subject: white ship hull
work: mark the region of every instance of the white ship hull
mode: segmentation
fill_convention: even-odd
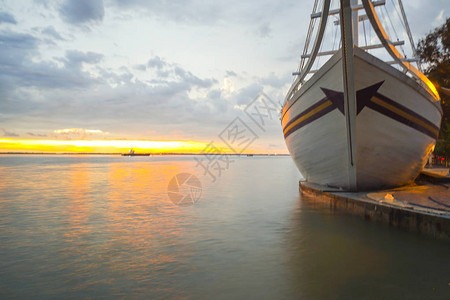
[[[355,47],[353,57],[354,87],[357,111],[354,119],[353,140],[349,143],[349,132],[344,97],[342,51],[338,51],[334,56],[285,103],[282,114],[282,123],[286,144],[293,159],[306,180],[318,184],[352,190],[367,190],[404,185],[413,181],[425,165],[427,158],[436,142],[442,115],[440,104],[423,88],[413,80],[396,69],[367,53]]]

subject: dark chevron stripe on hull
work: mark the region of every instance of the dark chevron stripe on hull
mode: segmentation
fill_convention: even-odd
[[[405,125],[415,129],[434,139],[437,139],[439,132],[439,128],[429,121],[420,115],[404,106],[377,92],[378,88],[385,82],[383,81],[363,89],[357,92],[357,114],[359,114],[366,106],[380,113]]]
[[[357,114],[359,114],[366,106],[375,111],[414,129],[419,131],[436,140],[439,132],[439,128],[429,121],[413,111],[402,105],[377,92],[383,81],[356,92],[357,104]],[[344,114],[343,99],[343,93],[321,88],[326,95],[325,97],[295,117],[287,123],[283,130],[285,139],[292,133],[325,115],[337,108]]]
[[[283,130],[284,136],[286,138],[292,133],[301,128],[325,115],[334,110],[337,109],[344,115],[344,104],[343,93],[321,88],[324,93],[325,93],[326,97],[325,97],[295,117],[290,121],[286,124]]]

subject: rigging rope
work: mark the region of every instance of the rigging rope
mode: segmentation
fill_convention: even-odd
[[[307,54],[307,53],[309,46],[311,35],[314,28],[315,23],[315,19],[311,18],[309,27],[307,35],[303,52],[302,56]],[[305,58],[301,58],[301,62],[298,69],[298,70],[300,73],[303,68],[306,60]],[[318,0],[315,0],[313,8],[313,13],[316,13],[317,10]]]
[[[397,14],[397,16],[400,21],[400,23],[401,23],[404,30],[407,31],[407,30],[404,23],[403,22],[397,7],[394,3],[393,0],[391,0],[391,2],[393,6],[394,7]]]
[[[386,19],[386,17],[382,9],[380,9],[380,12],[382,16],[382,20],[385,21]],[[388,36],[391,36],[390,31],[388,26],[384,26],[387,32]]]
[[[365,20],[363,20],[362,24],[363,22],[363,29],[365,42],[365,46],[367,46],[366,30],[365,27]]]
[[[388,18],[390,24],[394,32],[396,40],[399,41],[399,38],[396,30],[391,19],[390,15],[387,10],[385,6],[384,5],[384,9]],[[402,52],[404,57],[406,57],[406,56],[403,46],[400,46],[400,48]]]
[[[337,38],[338,26],[339,25],[335,25],[335,22],[338,21],[339,18],[338,17],[334,17],[335,19],[335,21],[333,21],[334,29],[335,27],[334,33],[334,37],[333,41],[332,50],[336,50],[335,46]]]
[[[417,54],[415,46],[411,32],[409,26],[405,13],[402,2],[401,0],[398,0],[398,5],[401,12],[402,16],[403,23],[410,42],[410,45],[412,50],[412,54],[415,59],[417,59]],[[422,69],[420,63],[417,61],[416,63],[418,68],[421,73],[422,71]]]

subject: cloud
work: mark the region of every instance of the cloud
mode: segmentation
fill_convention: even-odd
[[[264,77],[257,78],[258,82],[262,84],[262,85],[269,86],[276,88],[280,88],[289,83],[292,81],[292,75],[290,74],[286,74],[282,77],[278,77],[274,72],[271,72],[270,74]]]
[[[92,52],[84,52],[76,50],[67,50],[66,53],[65,61],[66,65],[71,66],[78,66],[82,64],[83,63],[91,64],[95,64],[99,62],[103,59],[103,55],[98,53]]]
[[[231,78],[227,77],[225,77],[222,89],[228,95],[233,93],[235,89],[234,84]]]
[[[59,10],[60,15],[63,20],[68,23],[72,24],[77,25],[95,22],[102,22],[104,15],[104,9],[103,0],[65,0],[61,6]]]
[[[280,1],[262,0],[243,1],[237,0],[220,1],[186,0],[155,1],[143,0],[109,0],[107,3],[110,8],[114,8],[121,12],[125,11],[134,13],[138,12],[147,17],[164,21],[165,22],[169,21],[177,23],[182,23],[192,25],[204,25],[209,26],[227,23],[238,24],[247,24],[250,28],[254,28],[254,24],[258,24],[265,21],[284,16],[291,13],[296,4],[294,0],[284,0]]]
[[[271,37],[271,33],[272,31],[270,25],[271,24],[267,22],[262,24],[258,27],[258,28],[256,32],[258,36],[262,38],[266,38]]]
[[[237,113],[233,108],[237,101],[249,103],[263,87],[259,83],[256,89],[247,89],[254,79],[245,74],[245,69],[234,65],[228,69],[202,73],[202,67],[187,68],[192,63],[183,61],[184,57],[174,56],[181,61],[173,61],[167,56],[153,55],[147,60],[124,59],[112,51],[104,51],[95,44],[91,47],[88,35],[100,33],[116,15],[111,18],[105,18],[102,27],[97,27],[95,32],[77,32],[64,43],[57,43],[55,47],[47,47],[46,40],[59,41],[70,37],[68,28],[74,28],[57,19],[55,23],[44,22],[37,30],[32,31],[18,26],[13,28],[23,33],[8,32],[8,46],[4,53],[15,57],[10,68],[0,62],[0,86],[4,84],[9,90],[6,95],[0,88],[0,111],[6,121],[0,127],[15,128],[31,138],[45,133],[53,137],[69,138],[91,133],[81,132],[36,132],[31,128],[53,128],[72,129],[99,128],[118,137],[132,135],[150,129],[171,139],[171,132],[177,129],[191,135],[215,136]],[[137,15],[149,13],[152,19],[159,18],[167,25],[165,17],[176,18],[178,14],[185,14],[177,22],[197,22],[194,26],[198,26],[198,22],[216,22],[213,17],[196,15],[195,12],[202,13],[197,0],[185,1],[185,11],[172,12],[161,7],[162,11],[135,8],[145,7],[159,8],[159,4],[148,2],[127,5],[124,0],[124,10],[133,8]],[[63,0],[58,2],[48,2],[49,13],[59,12],[64,20],[63,9],[69,2]],[[102,20],[93,18],[86,21],[71,23],[77,25],[88,25]],[[245,32],[255,39],[252,32],[260,21],[249,26]],[[222,88],[224,72],[230,79],[227,83],[227,94]],[[111,1],[105,1],[105,12],[109,13]],[[151,49],[147,53],[163,53],[164,49]],[[179,1],[175,0],[167,6],[177,6]],[[125,64],[127,68],[117,67]],[[189,3],[196,4],[189,8]]]
[[[164,80],[171,79],[193,86],[204,88],[210,87],[218,81],[214,79],[201,79],[183,68],[175,63],[169,63],[160,57],[156,56],[150,59],[147,64],[147,67],[155,72],[160,81],[162,78],[164,82]]]
[[[0,24],[3,23],[17,24],[17,21],[15,20],[14,16],[6,12],[0,12]]]
[[[31,35],[27,34],[18,33],[9,31],[2,31],[0,34],[0,65],[7,66],[15,66],[23,61],[27,57],[33,54],[37,48],[39,40]]]
[[[233,71],[226,71],[226,76],[231,77],[237,77],[237,73],[236,73]]]
[[[167,63],[158,56],[155,56],[148,61],[147,66],[151,68],[163,69],[162,68],[167,65]]]
[[[49,8],[49,2],[52,0],[33,0],[33,2],[43,6],[43,7],[48,8]]]
[[[108,134],[107,132],[103,132],[102,130],[95,129],[91,130],[93,129],[74,128],[71,128],[67,129],[62,129],[54,130],[54,133],[59,134],[100,134]]]
[[[0,128],[0,130],[4,131],[3,132],[3,136],[8,137],[15,137],[19,136],[19,135],[13,132],[7,131],[3,128]]]
[[[64,40],[64,38],[57,32],[53,26],[49,26],[45,28],[40,31],[44,34],[54,38],[54,39],[59,40]]]
[[[250,103],[253,99],[259,95],[259,93],[263,91],[263,86],[257,83],[253,83],[239,90],[237,94],[236,95],[236,103],[239,105],[246,105]]]
[[[70,109],[71,99],[75,98],[80,88],[86,89],[92,86],[108,85],[105,78],[95,77],[83,69],[85,64],[90,65],[90,69],[100,69],[97,65],[103,58],[102,54],[72,50],[68,50],[63,57],[58,57],[53,60],[36,60],[40,56],[38,49],[41,41],[32,35],[8,31],[0,31],[0,110],[3,120],[14,120],[18,117],[36,114],[45,115],[42,120],[48,120],[54,118],[54,114],[66,109]],[[111,70],[108,74],[115,74]],[[111,82],[116,79],[107,79]],[[74,114],[72,118],[78,118]],[[26,121],[21,121],[26,125]]]
[[[8,99],[2,92],[8,93],[16,88],[31,87],[31,86],[51,89],[60,88],[86,87],[95,84],[99,83],[100,80],[93,77],[82,69],[83,63],[90,64],[96,64],[102,60],[103,55],[92,52],[83,52],[76,50],[68,50],[64,57],[55,58],[55,62],[51,60],[35,62],[34,58],[39,56],[38,49],[40,41],[36,38],[28,34],[25,34],[5,31],[0,33],[0,96],[3,96],[3,106],[7,103]],[[57,65],[58,61],[63,62],[64,66]]]
[[[442,9],[433,21],[433,25],[435,26],[439,26],[444,23],[445,17],[444,18],[445,12],[445,11],[446,10]]]
[[[134,69],[141,71],[145,71],[146,69],[146,65],[142,64],[137,65],[133,66]]]
[[[39,64],[32,62],[33,57],[38,56],[38,46],[40,41],[32,35],[8,31],[0,31],[0,111],[4,112],[11,111],[28,110],[29,107],[18,106],[11,96],[19,86],[32,86],[34,81],[42,81],[44,79],[37,67]],[[49,64],[45,64],[42,68],[49,68]],[[29,104],[33,107],[31,103]]]
[[[47,137],[47,135],[45,134],[41,134],[30,132],[25,133],[30,136],[37,137]]]
[[[448,15],[448,1],[438,0],[440,1],[429,1],[411,0],[409,1],[403,1],[404,8],[406,13],[414,40],[417,44],[417,41],[425,36],[437,26],[443,24],[439,22],[442,12],[443,12],[443,16]],[[446,2],[447,5],[442,4]]]
[[[212,78],[200,78],[176,63],[170,62],[158,56],[154,56],[149,59],[145,80],[139,80],[126,66],[115,69],[101,67],[98,63],[102,61],[103,56],[99,53],[68,50],[63,57],[53,58],[60,64],[50,61],[34,62],[35,46],[31,45],[24,59],[14,62],[15,68],[7,68],[7,72],[0,73],[0,83],[5,83],[7,88],[0,90],[0,110],[4,119],[8,119],[21,128],[26,124],[32,123],[34,127],[46,128],[49,123],[70,125],[52,134],[67,139],[79,138],[83,136],[90,136],[93,132],[85,130],[86,126],[96,127],[101,126],[103,130],[117,133],[117,137],[124,136],[119,133],[129,134],[135,132],[142,132],[144,128],[167,134],[172,130],[179,128],[180,124],[200,124],[200,131],[208,129],[203,122],[217,123],[216,117],[223,115],[228,110],[229,104],[217,94],[217,99],[208,101],[202,96],[218,82]],[[98,75],[94,78],[83,71],[85,63],[89,65],[89,70],[94,69]],[[23,127],[25,133],[31,131]],[[197,129],[190,134],[197,134]],[[199,95],[198,90],[204,90]],[[166,76],[159,76],[162,72]]]
[[[163,20],[169,20],[178,23],[194,23],[211,24],[217,22],[221,17],[223,9],[220,4],[213,1],[189,0],[154,1],[140,0],[111,0],[111,3],[122,11],[126,9],[137,11],[144,11],[147,16],[160,18]]]
[[[83,139],[87,137],[97,136],[108,135],[109,133],[110,132],[105,132],[101,130],[97,129],[93,129],[75,128],[70,128],[66,129],[62,129],[54,130],[53,133],[59,136],[63,136],[65,138],[79,138]]]

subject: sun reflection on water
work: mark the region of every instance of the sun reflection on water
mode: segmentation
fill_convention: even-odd
[[[362,298],[380,293],[386,299],[418,296],[425,299],[448,292],[448,246],[403,232],[392,230],[359,219],[329,213],[327,209],[319,209],[298,194],[298,173],[290,158],[233,157],[234,164],[213,184],[197,165],[193,157],[94,157],[93,156],[0,156],[0,298],[83,298],[87,297],[122,298],[215,298],[218,294],[228,298],[344,298]],[[168,183],[176,175],[183,172],[195,174],[202,182],[202,199],[194,205],[182,207],[172,203],[167,194]]]
[[[176,174],[183,171],[195,171],[195,164],[193,160],[167,161],[152,161],[152,158],[139,158],[117,157],[116,162],[111,164],[83,162],[83,157],[73,156],[69,165],[45,164],[29,164],[27,173],[15,166],[0,166],[0,173],[3,179],[0,183],[0,206],[4,226],[0,226],[0,234],[10,236],[23,236],[22,243],[27,244],[34,240],[36,250],[34,254],[41,260],[55,260],[61,263],[57,266],[48,266],[46,272],[60,272],[61,268],[73,270],[70,274],[62,274],[61,282],[55,285],[55,292],[64,285],[71,285],[76,282],[77,289],[90,290],[96,283],[87,281],[89,277],[101,277],[102,273],[117,274],[108,280],[99,282],[120,294],[120,277],[125,276],[128,282],[135,282],[139,291],[144,278],[158,278],[157,274],[164,268],[167,276],[172,276],[188,267],[183,259],[192,252],[188,244],[184,243],[184,227],[186,212],[173,204],[167,196],[167,183]],[[145,290],[152,286],[163,295],[168,291],[167,282],[146,282]],[[3,248],[16,249],[18,244],[4,244]],[[52,245],[52,259],[46,248],[46,244]],[[42,234],[43,240],[35,242],[35,234]],[[21,214],[21,219],[13,218]]]

